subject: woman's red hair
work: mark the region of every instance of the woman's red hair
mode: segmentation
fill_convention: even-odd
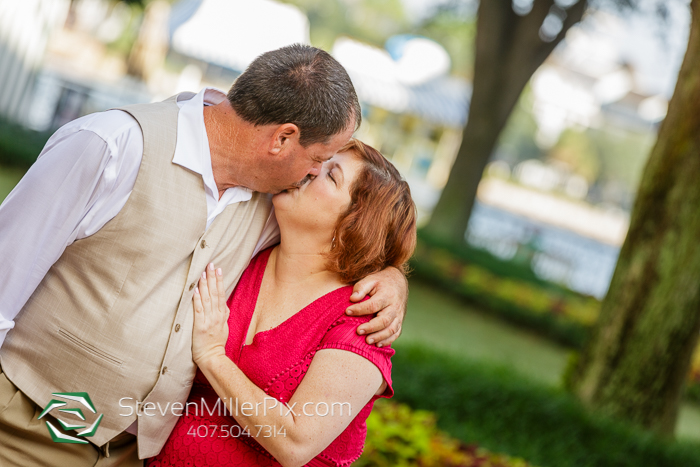
[[[351,139],[339,152],[351,152],[363,162],[363,166],[350,188],[351,202],[349,207],[339,218],[336,225],[335,236],[329,255],[329,269],[339,274],[342,280],[347,283],[353,283],[369,275],[390,266],[396,267],[406,275],[408,260],[412,255],[416,245],[416,210],[407,182],[402,179],[398,170],[375,149],[355,139]]]

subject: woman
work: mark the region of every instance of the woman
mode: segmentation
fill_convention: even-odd
[[[276,195],[273,200],[281,234],[280,244],[257,255],[245,271],[228,302],[223,294],[222,271],[210,264],[194,296],[193,358],[199,369],[186,409],[160,454],[148,462],[147,466],[193,465],[298,466],[346,466],[356,460],[362,452],[366,431],[365,421],[378,397],[392,397],[390,358],[394,352],[392,348],[368,345],[356,332],[357,325],[371,318],[346,316],[353,281],[391,265],[405,271],[405,264],[415,248],[415,209],[407,183],[402,181],[398,171],[373,148],[353,139],[332,159],[325,163],[320,174],[300,187]]]

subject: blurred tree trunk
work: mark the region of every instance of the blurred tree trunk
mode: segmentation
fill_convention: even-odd
[[[511,0],[481,0],[478,10],[473,88],[467,124],[463,132],[462,142],[445,188],[425,230],[433,236],[457,244],[462,244],[475,198],[478,184],[499,136],[527,82],[573,25],[580,21],[587,4],[587,0],[579,0],[566,10],[556,6],[554,0],[534,0],[531,11],[522,17],[513,11]],[[560,31],[552,37],[542,37],[540,30],[545,19],[550,13],[565,17]]]
[[[168,22],[170,11],[170,4],[164,0],[154,0],[145,7],[144,18],[140,28],[138,36],[128,58],[127,69],[128,74],[143,79],[147,83],[162,65],[168,50]],[[131,3],[142,3],[135,0]]]
[[[672,435],[675,427],[682,393],[700,331],[700,176],[700,49],[700,0],[692,0],[692,22],[689,43],[670,105],[644,172],[631,218],[631,224],[607,295],[602,304],[602,314],[572,376],[572,390],[587,404],[665,435]]]

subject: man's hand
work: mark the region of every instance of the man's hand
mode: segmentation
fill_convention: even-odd
[[[368,344],[376,343],[378,347],[389,345],[399,337],[403,320],[405,315],[408,291],[407,282],[403,274],[397,268],[389,267],[379,272],[370,275],[355,284],[350,300],[354,302],[362,301],[346,309],[348,315],[360,315],[377,314],[372,320],[358,327],[357,334],[367,334],[366,340]],[[370,299],[361,301],[366,295],[370,295]]]

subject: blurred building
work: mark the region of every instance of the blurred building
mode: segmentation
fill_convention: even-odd
[[[174,5],[170,25],[170,61],[176,64],[189,66],[185,84],[198,88],[200,83],[195,83],[197,75],[201,76],[201,81],[227,90],[233,81],[256,57],[265,52],[296,43],[309,44],[309,23],[304,13],[294,6],[270,0],[184,0]]]
[[[519,159],[517,154],[497,150],[479,187],[479,200],[472,214],[467,235],[468,242],[506,260],[514,259],[522,245],[535,245],[537,249],[532,258],[531,267],[541,278],[564,284],[574,290],[602,298],[607,291],[629,223],[628,211],[633,203],[636,185],[660,122],[664,118],[684,49],[687,17],[675,18],[683,27],[667,32],[665,37],[653,36],[658,17],[647,14],[624,18],[594,10],[580,25],[570,29],[565,39],[534,75],[530,83],[531,93],[520,103],[532,116],[536,124],[536,139],[542,158]],[[583,153],[587,150],[600,153],[600,163],[614,169],[604,176],[579,173],[563,158],[557,158],[556,151],[577,150]],[[568,132],[577,136],[575,143],[588,147],[559,146]]]
[[[449,76],[449,57],[439,44],[420,37],[410,36],[397,36],[389,40],[385,50],[344,37],[339,38],[333,46],[332,54],[348,70],[363,108],[363,122],[358,134],[359,138],[378,149],[395,164],[409,182],[419,211],[419,218],[424,218],[429,213],[446,181],[461,141],[462,130],[466,122],[471,92],[470,84],[463,80]]]
[[[0,116],[21,123],[26,123],[28,106],[31,101],[36,77],[42,66],[48,40],[55,29],[62,26],[68,13],[70,0],[0,0]]]
[[[133,103],[160,100],[183,90],[196,91],[205,85],[226,89],[254,58],[263,52],[294,43],[309,43],[309,25],[306,16],[295,7],[270,0],[181,0],[171,5],[163,0],[149,2],[145,12],[121,2],[106,0],[31,0],[26,7],[16,8],[44,40],[53,32],[45,54],[26,54],[34,60],[32,91],[24,94],[25,110],[21,121],[35,130],[52,130],[84,114]],[[52,21],[50,27],[30,16],[26,10],[35,4],[64,4],[63,15],[46,14]],[[13,96],[13,106],[8,113],[18,118],[18,93],[7,91],[8,96]],[[8,68],[15,73],[23,67],[14,65]],[[0,11],[0,21],[8,21],[7,16]],[[0,0],[9,5],[11,0]]]

